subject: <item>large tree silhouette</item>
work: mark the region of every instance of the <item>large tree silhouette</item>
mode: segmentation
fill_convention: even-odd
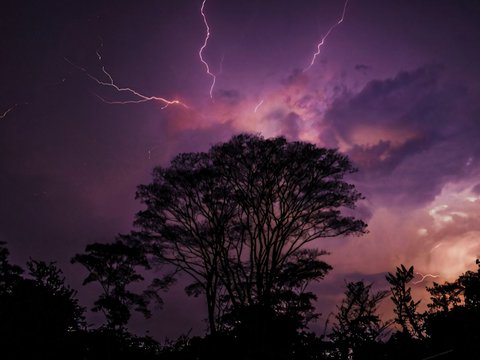
[[[285,288],[294,289],[296,294],[301,294],[309,282],[323,277],[330,268],[320,257],[326,253],[321,251],[305,252],[308,244],[321,238],[364,233],[366,223],[341,213],[344,208],[353,208],[361,196],[343,177],[355,171],[348,158],[331,149],[318,148],[314,145],[302,142],[288,142],[282,137],[267,139],[255,135],[241,134],[222,144],[215,145],[207,152],[181,154],[174,158],[169,167],[158,167],[154,170],[152,183],[138,187],[137,196],[147,208],[137,214],[135,223],[140,230],[131,236],[131,240],[139,241],[154,259],[171,264],[178,270],[189,274],[195,282],[187,288],[190,293],[205,292],[210,330],[214,334],[222,311],[234,311],[250,306],[271,309],[278,305],[278,294],[286,294]],[[291,283],[284,281],[286,272]]]

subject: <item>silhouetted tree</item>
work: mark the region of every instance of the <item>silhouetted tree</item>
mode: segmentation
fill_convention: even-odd
[[[35,358],[40,359],[64,358],[70,355],[69,345],[74,334],[82,329],[84,325],[83,308],[79,306],[78,301],[75,296],[76,292],[66,285],[61,270],[56,267],[55,263],[47,263],[40,261],[31,260],[26,264],[29,270],[28,277],[17,279],[8,292],[0,295],[0,351],[5,359]]]
[[[179,154],[172,162],[169,168],[156,168],[153,175],[154,179],[152,184],[139,186],[136,196],[147,205],[147,210],[137,213],[136,224],[143,231],[133,234],[153,257],[167,263],[188,274],[194,281],[186,290],[189,295],[197,295],[202,292],[206,295],[210,332],[216,332],[215,311],[218,304],[220,282],[219,278],[221,257],[225,250],[236,247],[238,240],[229,238],[228,234],[233,232],[232,219],[236,211],[231,192],[218,172],[214,171],[211,159],[206,153]]]
[[[402,266],[396,268],[396,274],[389,273],[385,276],[390,285],[391,291],[391,299],[394,305],[395,322],[402,327],[403,334],[411,338],[424,339],[423,326],[423,316],[416,310],[420,301],[414,301],[411,295],[411,288],[406,286],[414,277],[414,269],[412,265],[408,270],[403,264]]]
[[[313,249],[303,249],[290,258],[279,271],[271,297],[270,305],[259,303],[229,309],[222,319],[222,329],[236,339],[240,349],[253,358],[282,358],[295,359],[299,351],[300,343],[306,346],[305,340],[310,338],[305,331],[309,322],[319,317],[312,302],[318,299],[315,294],[305,289],[312,279],[322,279],[331,267],[327,264],[317,259],[323,252]]]
[[[115,243],[102,244],[98,243],[87,245],[84,254],[78,254],[72,259],[72,263],[81,263],[89,272],[83,283],[85,285],[96,281],[101,286],[102,292],[94,304],[93,311],[101,311],[106,315],[108,327],[113,330],[122,330],[130,318],[132,309],[141,313],[146,317],[150,316],[149,303],[152,298],[157,301],[161,300],[155,290],[151,288],[140,294],[128,289],[129,285],[143,281],[143,276],[137,272],[138,267],[150,268],[142,250],[128,246],[118,239]]]
[[[253,135],[242,134],[234,137],[228,142],[213,146],[207,153],[187,153],[176,156],[167,168],[158,167],[154,171],[152,184],[138,186],[137,196],[147,208],[137,214],[135,223],[141,231],[132,234],[131,240],[137,240],[158,260],[172,265],[191,276],[195,282],[187,289],[194,294],[205,292],[210,330],[213,334],[217,327],[217,322],[224,310],[233,311],[248,307],[272,309],[278,305],[279,294],[286,294],[285,288],[288,284],[282,280],[282,272],[290,271],[295,292],[309,282],[324,276],[330,267],[318,259],[324,252],[312,253],[301,267],[292,267],[292,259],[303,257],[306,244],[321,238],[364,233],[366,223],[341,214],[343,208],[353,208],[361,196],[352,185],[344,181],[344,176],[355,171],[347,157],[334,150],[318,148],[312,144],[300,142],[287,142],[283,137],[268,139]],[[316,269],[305,276],[305,269]]]
[[[437,353],[448,352],[451,359],[473,358],[477,358],[480,353],[480,333],[479,328],[480,320],[480,265],[477,259],[477,264],[479,267],[476,271],[468,271],[461,275],[453,282],[446,282],[443,284],[434,283],[432,287],[426,289],[431,293],[432,303],[428,305],[429,311],[426,317],[426,327],[430,340],[432,349]]]
[[[462,301],[461,296],[462,292],[462,288],[456,280],[455,282],[446,282],[443,284],[439,284],[434,281],[432,287],[427,287],[427,291],[430,293],[430,297],[431,303],[427,304],[430,313],[434,313],[441,312],[446,313],[455,307],[461,304]]]
[[[79,330],[85,327],[84,313],[85,309],[79,305],[78,299],[76,297],[77,291],[65,284],[65,278],[62,271],[57,266],[55,262],[51,262],[47,263],[43,261],[38,261],[31,258],[27,263],[28,274],[32,279],[35,286],[45,289],[51,295],[63,299],[64,303],[67,307],[64,314],[68,314],[68,318],[65,318],[66,328],[69,331]]]
[[[0,242],[0,296],[11,293],[12,289],[16,283],[22,279],[21,275],[23,272],[22,268],[16,265],[10,264],[8,259],[9,255],[9,251],[7,247],[5,242]]]
[[[389,291],[384,291],[372,292],[372,284],[366,284],[362,281],[350,282],[346,284],[345,297],[338,307],[338,311],[335,317],[336,321],[333,327],[330,337],[339,349],[339,359],[370,359],[374,358],[372,352],[376,341],[378,341],[384,333],[385,329],[392,323],[389,321],[383,322],[377,312],[380,302],[389,295]]]
[[[463,274],[459,277],[457,281],[461,288],[463,292],[465,308],[475,310],[480,310],[480,260],[477,258],[476,262],[478,268],[477,271],[468,271]]]
[[[161,348],[160,344],[149,336],[141,337],[133,335],[126,331],[114,331],[105,327],[99,328],[80,333],[75,339],[77,347],[75,352],[61,359],[96,360],[108,360],[112,359],[117,360],[145,360],[164,359],[160,356]]]

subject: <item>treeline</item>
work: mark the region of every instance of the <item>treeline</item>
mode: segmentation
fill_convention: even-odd
[[[216,333],[198,337],[181,336],[176,340],[161,344],[152,338],[135,336],[128,331],[127,324],[131,308],[147,315],[143,301],[138,307],[132,308],[126,299],[129,293],[104,292],[95,303],[94,311],[104,311],[106,323],[96,328],[87,325],[85,318],[86,309],[79,304],[76,291],[67,286],[61,270],[53,263],[29,260],[25,270],[8,262],[8,250],[2,242],[0,248],[0,352],[2,359],[155,359],[162,360],[227,359],[287,359],[298,360],[329,359],[333,360],[356,359],[475,359],[480,353],[480,261],[476,271],[467,271],[452,282],[434,283],[426,289],[430,295],[427,311],[419,312],[419,302],[412,298],[410,284],[414,277],[414,269],[401,266],[385,276],[391,288],[374,292],[371,284],[360,281],[347,283],[343,300],[337,306],[337,311],[324,334],[315,334],[307,329],[308,322],[317,316],[302,317],[303,309],[292,309],[286,313],[258,306],[247,307],[241,313],[229,314],[222,319],[223,325]],[[390,320],[382,319],[378,312],[379,304],[390,299],[396,317]],[[130,275],[118,266],[111,286],[120,285]],[[262,332],[262,327],[268,327],[268,332]]]
[[[413,268],[400,267],[386,277],[390,290],[374,292],[371,284],[360,281],[346,284],[345,295],[334,318],[321,336],[308,331],[309,324],[320,316],[314,309],[318,294],[311,292],[309,285],[324,278],[332,268],[324,259],[328,253],[317,248],[322,238],[360,236],[366,232],[367,224],[354,216],[355,204],[364,198],[346,178],[356,171],[349,159],[335,150],[320,148],[304,142],[289,142],[283,137],[267,139],[255,135],[241,134],[224,143],[212,146],[207,152],[178,154],[168,166],[154,168],[152,183],[138,186],[136,196],[146,207],[135,215],[135,231],[120,236],[111,243],[96,243],[88,245],[83,253],[73,256],[72,262],[83,266],[88,272],[83,285],[95,283],[101,291],[91,311],[104,313],[106,322],[103,326],[93,329],[85,324],[84,309],[77,303],[75,290],[66,286],[61,272],[54,264],[30,260],[26,271],[8,262],[8,249],[1,247],[0,337],[2,352],[9,359],[31,358],[114,359],[293,359],[423,359],[432,358],[457,359],[478,354],[480,272],[466,272],[453,283],[435,284],[429,289],[431,300],[426,313],[420,313],[409,284],[414,276]],[[132,310],[149,317],[151,304],[161,304],[160,294],[176,281],[178,274],[192,281],[185,289],[188,296],[203,296],[208,329],[204,337],[183,337],[168,344],[159,344],[149,337],[136,337],[127,331]],[[387,322],[378,315],[379,303],[390,297],[395,311],[395,318]]]

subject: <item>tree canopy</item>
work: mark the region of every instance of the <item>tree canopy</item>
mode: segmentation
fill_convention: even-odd
[[[130,318],[132,308],[147,317],[151,315],[148,306],[151,300],[161,301],[156,291],[151,287],[142,293],[135,292],[127,287],[132,284],[143,281],[143,277],[138,271],[137,267],[150,268],[142,250],[127,246],[122,240],[107,244],[95,243],[86,246],[85,254],[77,254],[70,262],[81,264],[90,272],[83,282],[83,286],[96,281],[101,287],[102,293],[94,304],[93,311],[101,311],[105,314],[109,329],[122,330]]]
[[[375,343],[383,334],[385,330],[392,323],[389,321],[383,322],[377,312],[380,302],[387,297],[389,292],[384,290],[376,292],[372,291],[372,284],[366,284],[362,281],[350,282],[346,284],[345,297],[338,307],[338,311],[335,317],[336,321],[332,329],[332,334],[329,336],[337,343],[338,351],[338,356],[341,360],[350,358],[352,352],[358,359],[362,351],[367,354],[373,351],[371,345]]]
[[[321,238],[363,234],[367,226],[364,222],[341,212],[346,208],[353,208],[362,197],[352,184],[345,181],[345,176],[356,171],[347,157],[332,149],[319,148],[306,142],[289,142],[283,137],[267,139],[257,135],[241,134],[224,143],[212,146],[208,152],[184,153],[176,156],[168,167],[155,167],[152,183],[138,186],[137,196],[147,208],[137,214],[135,223],[139,230],[131,235],[131,240],[141,242],[152,258],[171,265],[192,277],[194,283],[186,289],[193,294],[205,293],[207,303],[210,329],[213,333],[223,312],[256,305],[271,308],[276,301],[274,297],[281,293],[285,294],[285,285],[299,295],[310,281],[322,278],[331,267],[319,258],[327,253],[308,245]],[[286,273],[290,282],[285,282]]]

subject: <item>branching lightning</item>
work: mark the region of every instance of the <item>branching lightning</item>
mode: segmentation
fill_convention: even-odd
[[[122,86],[118,85],[112,75],[102,63],[103,57],[100,50],[103,46],[103,42],[100,37],[100,44],[95,53],[101,67],[102,75],[96,76],[89,72],[86,68],[81,66],[66,58],[64,58],[68,63],[84,73],[90,79],[97,83],[99,86],[111,88],[114,92],[121,93],[128,96],[125,100],[109,100],[97,94],[93,94],[97,97],[104,103],[121,105],[132,104],[137,104],[151,101],[160,103],[163,110],[171,105],[179,105],[188,108],[186,104],[177,99],[171,99],[163,97],[147,95],[134,88]],[[205,28],[205,34],[203,42],[198,51],[199,58],[205,69],[206,73],[211,79],[211,84],[209,90],[209,96],[213,100],[213,92],[215,87],[218,74],[222,72],[224,56],[222,54],[219,73],[213,73],[211,67],[204,54],[209,43],[212,32],[206,13],[207,0],[202,0],[200,12]],[[344,20],[348,5],[349,0],[344,0],[343,10],[340,17],[328,30],[317,45],[316,51],[313,55],[309,66],[303,71],[306,71],[312,67],[320,53],[327,39],[335,28],[341,24]],[[263,98],[255,106],[253,110],[256,114],[264,102]],[[8,109],[3,115],[0,115],[0,119],[6,116],[12,109]],[[148,153],[150,158],[150,151]]]
[[[212,81],[209,92],[211,98],[213,99],[213,91],[216,81],[216,75],[214,74],[210,71],[210,67],[208,63],[204,58],[203,56],[203,52],[207,46],[209,38],[210,38],[211,34],[209,25],[204,11],[205,9],[206,1],[208,0],[203,0],[200,12],[201,12],[202,17],[205,25],[206,31],[206,35],[204,39],[204,42],[198,53],[201,61],[204,65],[206,69],[206,73],[211,77],[212,77]]]
[[[95,94],[99,99],[105,103],[110,104],[117,104],[122,105],[131,104],[135,104],[152,101],[159,102],[164,105],[160,108],[164,109],[171,105],[180,105],[188,109],[188,106],[183,103],[179,100],[170,100],[163,97],[153,96],[148,96],[141,93],[131,88],[127,87],[121,87],[116,84],[113,78],[109,72],[102,66],[102,71],[105,75],[108,81],[103,81],[89,73],[86,69],[74,63],[68,59],[64,58],[67,62],[78,69],[83,72],[91,79],[101,86],[109,87],[120,93],[127,93],[134,96],[136,99],[132,100],[118,101],[110,101],[103,98],[97,94]],[[100,52],[97,49],[96,54],[100,62],[102,59]]]
[[[417,281],[413,282],[413,284],[417,284],[421,283],[427,278],[438,278],[439,276],[440,275],[430,274],[422,274],[417,272],[416,274],[422,277],[421,278],[421,279]]]
[[[310,69],[314,64],[316,59],[320,54],[322,46],[324,45],[326,40],[332,31],[344,21],[345,16],[349,0],[346,0],[344,4],[342,13],[340,18],[335,24],[330,27],[326,34],[322,37],[320,41],[317,45],[317,50],[313,55],[312,59],[308,67],[303,70],[306,71]]]

